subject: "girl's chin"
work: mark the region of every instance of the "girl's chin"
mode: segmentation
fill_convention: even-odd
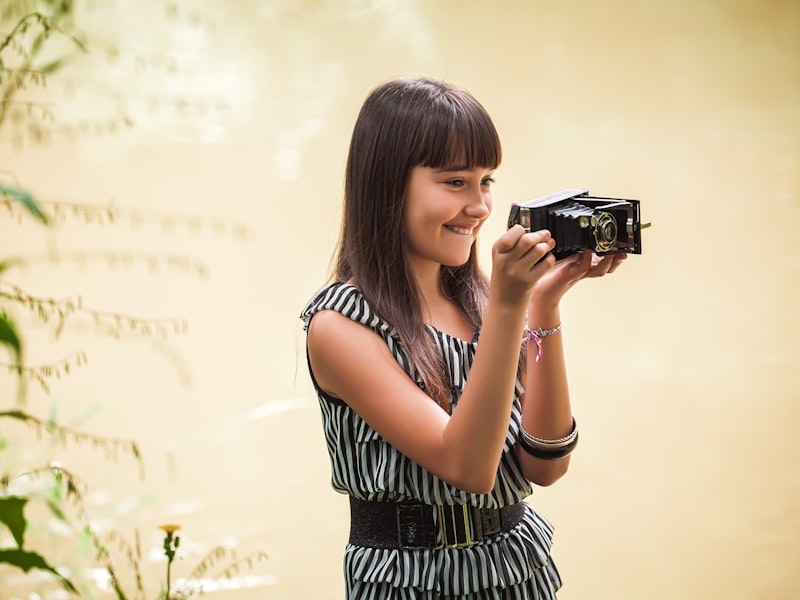
[[[460,258],[453,257],[452,259],[444,261],[440,264],[445,267],[454,268],[462,267],[469,262],[469,254],[465,257],[458,257]]]

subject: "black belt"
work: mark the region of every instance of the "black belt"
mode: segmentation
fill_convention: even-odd
[[[522,520],[526,506],[521,502],[498,509],[480,508],[470,505],[431,505],[416,501],[390,502],[365,501],[350,496],[351,518],[350,543],[359,546],[381,548],[456,548],[470,546],[498,533],[510,530]]]

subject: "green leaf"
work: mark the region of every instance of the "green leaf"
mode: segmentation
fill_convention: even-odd
[[[10,530],[19,548],[22,548],[24,541],[24,535],[27,523],[23,513],[25,505],[29,499],[15,496],[0,497],[0,522],[3,522]]]
[[[53,73],[62,67],[66,62],[66,57],[62,57],[36,69],[41,73],[47,75]]]
[[[18,549],[0,549],[0,563],[3,563],[18,567],[27,573],[30,569],[38,569],[50,572],[59,580],[64,589],[74,594],[79,595],[79,593],[75,586],[67,579],[60,574],[55,568],[48,564],[42,556],[36,553]]]
[[[67,517],[61,509],[57,502],[51,499],[47,499],[47,504],[54,516],[61,521],[65,523],[68,522]]]
[[[8,417],[16,419],[22,421],[30,421],[32,420],[30,415],[20,410],[12,409],[13,410],[0,411],[0,417]]]
[[[114,577],[112,584],[115,592],[117,596],[118,600],[128,600],[127,597],[117,581]]]
[[[22,262],[17,258],[7,258],[0,262],[0,274],[9,269],[17,266]]]
[[[10,187],[0,183],[0,193],[6,197],[19,202],[35,217],[39,219],[43,224],[48,224],[48,218],[41,210],[34,199],[29,193],[17,188]]]
[[[15,362],[19,363],[21,356],[21,343],[13,323],[4,313],[0,313],[0,345],[4,345],[9,346],[12,352]]]

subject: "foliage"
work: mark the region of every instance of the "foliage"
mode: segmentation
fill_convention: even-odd
[[[210,576],[211,581],[225,577],[229,577],[239,572],[243,565],[248,569],[252,569],[256,563],[267,558],[266,554],[259,551],[239,559],[235,555],[230,549],[222,546],[215,547],[196,565],[184,583],[173,590],[171,583],[171,568],[176,556],[180,543],[180,537],[177,533],[181,526],[171,524],[160,526],[165,534],[163,542],[164,554],[168,558],[166,576],[166,589],[160,600],[184,600],[198,594],[202,594],[202,586],[188,582],[208,579],[210,570],[221,563],[224,565],[223,570]]]
[[[40,85],[46,76],[59,68],[59,62],[51,63],[39,68],[34,64],[47,40],[53,33],[61,31],[61,22],[68,18],[73,8],[70,1],[50,4],[48,13],[33,12],[22,15],[0,44],[0,128],[11,117],[17,115],[16,94],[28,85]],[[24,493],[19,495],[8,492],[11,483],[24,475],[18,474],[13,477],[4,474],[0,499],[0,520],[12,534],[16,546],[0,548],[0,562],[17,567],[25,572],[36,568],[53,574],[67,591],[76,592],[76,587],[70,580],[62,576],[41,554],[25,549],[25,535],[28,525],[24,512],[31,497]],[[14,322],[6,312],[0,312],[0,343],[8,349],[11,356],[10,371],[17,374],[21,381],[25,367],[23,345]],[[17,187],[2,185],[0,191],[5,202],[18,202],[32,215],[46,225],[48,220],[29,192]],[[0,412],[0,416],[40,426],[44,424],[35,417],[17,408]],[[60,481],[64,481],[63,474],[58,468],[43,467],[34,471],[26,472],[24,476],[33,476],[48,472]],[[13,261],[5,260],[0,263],[0,276],[13,265]],[[67,478],[67,495],[78,493],[71,478]],[[10,66],[6,57],[9,51],[19,59],[15,66]],[[49,430],[57,432],[62,430],[52,423]],[[13,3],[4,9],[9,12],[17,5]],[[59,509],[56,514],[63,515]]]
[[[39,321],[51,327],[57,339],[68,320],[79,316],[88,317],[103,334],[118,337],[123,333],[161,337],[186,331],[186,323],[181,319],[149,319],[85,306],[81,297],[59,299],[35,296],[8,282],[7,273],[26,263],[22,256],[0,256],[0,364],[15,381],[18,393],[15,401],[0,398],[0,423],[20,423],[38,436],[48,436],[62,445],[83,443],[103,452],[107,459],[117,460],[124,456],[137,462],[142,478],[145,470],[139,448],[134,441],[91,434],[40,418],[25,408],[27,385],[32,383],[49,393],[51,379],[66,376],[87,362],[83,352],[76,352],[51,365],[28,365],[25,341],[13,317],[3,309],[4,305],[27,310]],[[0,563],[27,573],[35,569],[50,574],[69,594],[78,594],[78,586],[45,556],[28,547],[31,522],[28,513],[33,504],[43,504],[51,516],[65,524],[78,523],[84,537],[75,544],[88,541],[98,561],[107,569],[115,596],[120,600],[129,600],[120,580],[114,555],[121,553],[134,576],[136,598],[145,598],[145,589],[140,570],[141,552],[137,535],[133,546],[115,530],[102,538],[93,529],[85,504],[87,488],[80,478],[55,461],[0,476],[0,535]],[[75,30],[75,0],[8,0],[0,8],[0,26],[11,24],[9,32],[0,34],[0,131],[10,128],[15,132],[11,139],[19,141],[23,135],[36,142],[48,142],[55,117],[51,105],[21,98],[21,91],[47,88],[47,81],[68,65],[73,52],[88,53],[87,41]],[[86,222],[115,222],[122,211],[117,208],[40,202],[16,180],[9,183],[0,182],[0,209],[20,220],[28,216],[46,227],[70,215],[83,217]],[[250,568],[267,555],[259,552],[238,560],[229,549],[219,547],[212,550],[191,573],[188,580],[208,579],[210,569],[222,566],[222,571],[211,577],[226,577],[243,567]],[[160,599],[188,598],[203,591],[199,584],[182,583],[176,587],[172,585],[172,566],[177,554],[180,539],[176,534],[178,526],[164,526],[164,549],[167,560],[166,587]],[[159,262],[205,275],[205,265],[185,257],[152,255],[120,256],[105,252],[107,260],[142,260]],[[133,125],[130,118],[123,114],[117,120],[124,126]],[[243,229],[234,227],[230,230],[236,237],[244,237]],[[0,434],[0,455],[9,447]]]

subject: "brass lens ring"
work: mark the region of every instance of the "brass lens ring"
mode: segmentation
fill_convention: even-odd
[[[616,219],[611,213],[603,212],[598,217],[597,224],[593,230],[593,234],[595,242],[595,246],[594,250],[597,252],[606,252],[612,249],[617,240],[617,235],[618,231]]]

